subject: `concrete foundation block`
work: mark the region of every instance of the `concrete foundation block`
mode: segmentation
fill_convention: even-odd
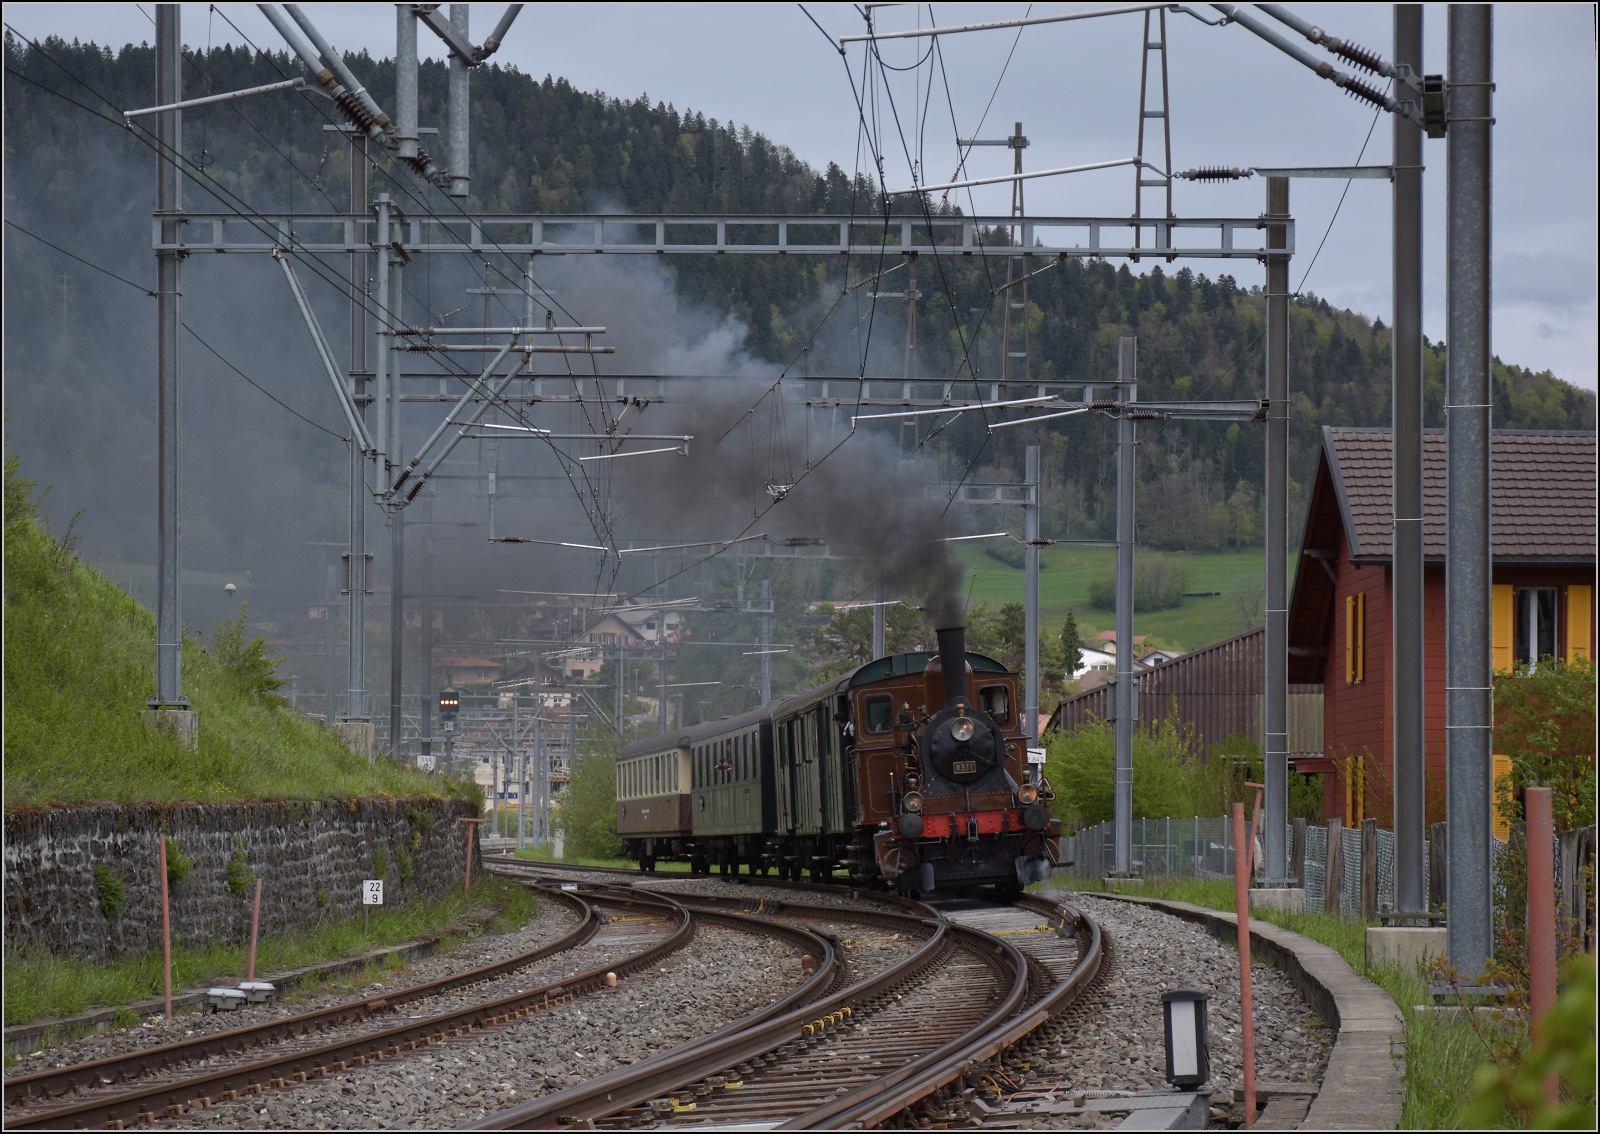
[[[141,710],[141,715],[147,725],[155,730],[175,736],[183,748],[194,749],[198,747],[198,711],[167,709]]]
[[[337,721],[334,726],[334,733],[354,751],[363,756],[370,762],[375,759],[375,725],[369,721]]]
[[[1253,910],[1257,909],[1301,913],[1305,911],[1305,892],[1303,888],[1251,888],[1248,892],[1249,907]]]
[[[1447,930],[1442,927],[1369,927],[1365,932],[1365,967],[1369,970],[1379,967],[1395,967],[1409,974],[1424,974],[1427,966],[1433,958],[1446,955]]]

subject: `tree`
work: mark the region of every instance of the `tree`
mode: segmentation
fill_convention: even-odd
[[[1026,640],[1026,612],[1022,603],[1008,603],[1001,607],[996,617],[995,629],[1003,655],[1020,655],[1024,652]]]
[[[1082,649],[1083,645],[1074,610],[1069,608],[1060,636],[1060,640],[1065,651],[1063,666],[1069,678],[1083,665]]]

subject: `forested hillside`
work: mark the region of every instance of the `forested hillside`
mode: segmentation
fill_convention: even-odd
[[[678,110],[661,95],[621,99],[578,91],[563,80],[491,65],[474,73],[472,210],[875,214],[881,204],[867,182],[833,165],[814,171],[778,142],[699,111]],[[7,213],[29,229],[141,281],[149,273],[150,155],[121,129],[116,109],[153,102],[153,51],[50,41],[37,52],[7,36],[5,121]],[[1064,262],[1031,281],[1028,312],[1034,378],[1106,380],[1113,375],[1118,334],[1137,334],[1143,398],[1246,398],[1262,393],[1262,318],[1257,266],[1244,262],[1210,277],[1178,263],[1134,275],[1126,264]],[[331,108],[307,95],[275,95],[187,113],[185,145],[220,185],[253,208],[345,211],[349,167],[341,136],[325,129]],[[1156,547],[1197,550],[1243,546],[1258,540],[1263,440],[1252,426],[1167,423],[1142,431],[1140,540]],[[1292,475],[1303,496],[1325,425],[1388,423],[1389,335],[1381,319],[1336,309],[1309,292],[1295,300],[1291,324]],[[1080,417],[991,435],[966,419],[944,432],[938,453],[948,473],[1016,475],[1025,443],[1046,441],[1046,535],[1084,537],[1111,531],[1114,437],[1097,418]],[[744,349],[759,360],[786,363],[797,356],[846,280],[833,260],[700,258],[675,266],[679,302],[705,305],[742,323]],[[1000,301],[994,297],[996,261],[935,259],[915,266],[923,300],[918,350],[923,377],[991,381],[1000,375]],[[84,363],[74,338],[58,259],[7,254],[12,313],[29,312],[26,329],[8,328],[8,345],[24,347],[21,359],[102,412],[127,402],[124,377]],[[1594,428],[1595,397],[1551,375],[1495,362],[1495,424],[1501,428]],[[188,56],[186,93],[234,89],[299,73],[285,55],[221,48]],[[25,393],[12,399],[12,431],[26,466],[54,479],[47,402]],[[819,336],[802,362],[811,374],[857,375],[861,370],[860,338],[847,327]],[[444,122],[446,78],[442,64],[422,66],[421,119],[426,126]],[[382,104],[392,100],[393,64],[361,55],[348,61]],[[1426,353],[1428,424],[1440,425],[1445,346],[1433,342]],[[339,479],[338,453],[275,463],[299,476]],[[875,313],[879,342],[904,339],[904,307]],[[77,312],[89,311],[104,283],[75,268]],[[267,406],[261,429],[294,435],[302,426]],[[190,188],[191,208],[218,208],[198,182]],[[208,519],[226,539],[232,519],[220,505]],[[849,269],[854,284],[872,270],[859,262]],[[109,125],[67,99],[118,119]],[[430,190],[440,212],[455,210]],[[125,459],[144,461],[119,441]]]

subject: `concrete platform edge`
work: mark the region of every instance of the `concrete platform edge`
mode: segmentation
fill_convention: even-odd
[[[274,984],[280,994],[320,978],[362,969],[370,963],[385,964],[395,959],[410,960],[430,956],[445,937],[464,932],[473,935],[499,911],[481,910],[469,918],[399,944],[377,948],[358,955],[273,974],[258,974],[256,979]],[[156,997],[128,1004],[91,1009],[68,1017],[46,1018],[4,1028],[4,1052],[22,1057],[33,1051],[62,1044],[83,1036],[112,1029],[117,1012],[132,1009],[142,1021],[163,1011],[164,998]],[[172,1000],[175,1013],[200,1007],[205,1002],[207,990],[213,983],[174,992]]]
[[[1353,970],[1336,950],[1268,922],[1251,920],[1251,954],[1278,966],[1338,1033],[1322,1085],[1302,1125],[1308,1129],[1398,1129],[1405,1095],[1405,1034],[1403,1018],[1389,994]],[[1236,915],[1183,902],[1129,895],[1094,893],[1089,896],[1151,906],[1201,924],[1214,936],[1231,945],[1237,940]]]

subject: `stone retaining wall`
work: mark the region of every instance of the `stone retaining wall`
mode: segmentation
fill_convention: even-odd
[[[262,879],[262,934],[306,927],[359,912],[362,879],[384,877],[386,906],[420,896],[439,897],[462,884],[469,827],[455,819],[476,817],[471,803],[459,800],[382,798],[334,801],[67,807],[7,812],[4,821],[4,904],[7,947],[39,942],[54,951],[96,959],[132,955],[160,945],[161,921],[158,839],[162,833],[190,864],[186,876],[169,888],[173,941],[199,947],[208,939],[231,943],[248,941],[256,877]],[[95,867],[102,866],[122,884],[124,904],[115,915],[104,912]]]

